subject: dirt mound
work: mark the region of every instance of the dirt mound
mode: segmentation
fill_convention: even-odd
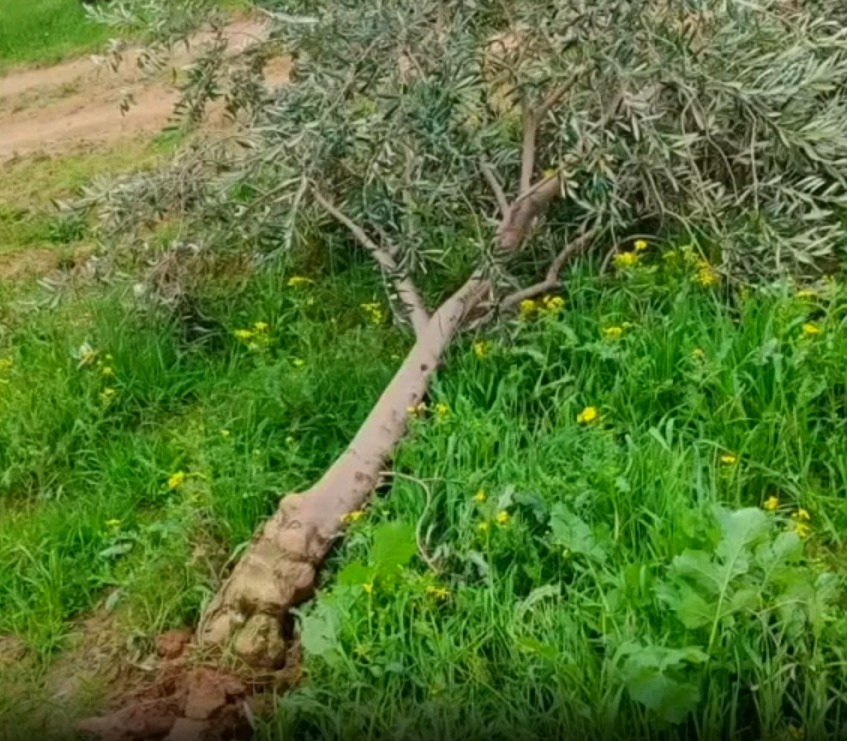
[[[145,79],[136,62],[138,51],[128,51],[121,69],[115,74],[102,60],[95,58],[77,60],[49,68],[14,72],[0,79],[0,161],[37,151],[62,149],[73,143],[83,141],[107,142],[123,136],[159,131],[167,123],[177,99],[176,91],[162,81]],[[240,20],[232,23],[225,29],[231,51],[236,54],[265,36],[266,26],[254,20]],[[268,65],[265,76],[269,85],[282,84],[288,80],[289,68],[287,62],[280,60]],[[137,103],[122,117],[119,108],[120,102],[128,92]],[[192,51],[210,39],[210,34],[199,34],[190,44]],[[186,64],[190,59],[190,51],[172,60],[177,66]]]
[[[108,704],[117,709],[109,715],[86,719],[77,724],[77,730],[85,735],[107,741],[231,741],[251,738],[254,728],[254,718],[268,709],[273,690],[286,690],[299,681],[300,673],[299,647],[293,646],[286,661],[286,670],[259,677],[222,669],[220,663],[206,664],[191,655],[191,634],[186,631],[172,631],[161,636],[157,642],[157,678],[141,689],[115,695]]]

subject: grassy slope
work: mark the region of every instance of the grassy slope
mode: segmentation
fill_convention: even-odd
[[[845,524],[843,438],[846,292],[839,290],[809,300],[787,290],[745,298],[736,313],[689,280],[687,267],[640,268],[630,277],[572,279],[565,313],[530,317],[487,339],[483,358],[468,343],[454,349],[432,399],[449,407],[419,420],[397,458],[394,490],[356,523],[334,562],[325,590],[304,618],[307,682],[284,700],[265,738],[377,737],[410,725],[425,736],[535,738],[540,734],[642,738],[739,733],[760,739],[801,727],[814,739],[841,729],[843,708],[840,534]],[[0,633],[18,634],[47,667],[75,619],[90,613],[108,595],[127,633],[149,638],[161,629],[192,621],[226,554],[245,539],[282,492],[307,485],[344,445],[390,375],[406,340],[354,308],[379,294],[370,269],[359,269],[297,289],[285,286],[291,270],[282,264],[236,295],[227,290],[203,300],[209,341],[188,344],[175,324],[133,311],[119,296],[92,295],[64,307],[23,313],[8,295],[0,307],[0,357],[9,358],[0,383]],[[232,333],[267,321],[272,347],[253,351]],[[4,691],[0,717],[27,717],[26,703]],[[793,535],[799,506],[811,513],[811,532],[805,540]],[[413,530],[419,525],[424,551],[439,562],[435,572],[415,552]],[[600,423],[580,426],[575,417],[588,404],[600,409]],[[75,352],[87,340],[100,354],[80,369]],[[603,338],[607,326],[625,327],[622,339]],[[771,494],[779,497],[778,513],[760,509]],[[822,334],[806,335],[802,325],[814,317]],[[186,481],[171,489],[167,479],[181,470]],[[713,505],[730,507],[722,526]]]
[[[106,29],[89,21],[79,0],[5,0],[0,6],[0,70],[11,65],[26,63],[48,64],[74,53],[81,53],[95,48],[107,39],[108,33]]]
[[[490,353],[480,360],[468,347],[456,348],[434,396],[452,411],[419,422],[395,464],[402,478],[357,524],[336,562],[337,572],[304,620],[308,682],[282,701],[267,738],[383,738],[410,728],[422,738],[722,738],[830,737],[844,732],[844,603],[841,537],[846,522],[844,446],[845,380],[845,291],[820,299],[798,298],[790,290],[748,297],[736,312],[674,273],[641,269],[622,281],[575,280],[565,314],[519,324],[492,340]],[[396,573],[386,550],[406,564],[402,544],[417,527],[439,570],[428,569],[418,555]],[[600,408],[601,423],[580,426],[576,416],[588,404]],[[602,337],[604,327],[632,325],[618,341]],[[799,507],[811,514],[810,532],[797,533]],[[802,326],[815,317],[822,334],[807,334]],[[775,513],[762,508],[772,495],[780,502]]]
[[[103,177],[152,167],[175,148],[177,141],[173,135],[168,134],[149,139],[138,138],[118,142],[105,149],[93,148],[56,156],[44,155],[4,165],[4,178],[0,186],[0,254],[7,252],[18,252],[36,247],[68,248],[90,236],[86,227],[77,217],[59,212],[54,205],[54,200],[66,198],[90,181],[94,174]]]
[[[13,66],[25,64],[48,65],[69,57],[95,51],[109,39],[110,31],[106,26],[100,25],[89,20],[80,0],[4,0],[0,5],[0,73]],[[244,11],[250,4],[245,0],[220,0],[219,6],[234,11]]]

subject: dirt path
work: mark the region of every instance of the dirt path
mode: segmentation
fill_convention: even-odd
[[[76,60],[50,68],[13,72],[0,79],[0,162],[38,151],[58,151],[83,142],[108,142],[120,137],[160,130],[167,122],[177,98],[174,90],[157,81],[144,80],[135,62],[135,52],[128,52],[119,72],[115,73],[106,65],[92,58]],[[239,20],[230,24],[226,31],[232,51],[242,50],[263,36],[265,26],[254,20]],[[280,59],[266,68],[268,84],[280,84],[288,80],[288,65]],[[124,117],[120,114],[119,103],[126,91],[130,91],[136,103]],[[185,55],[172,61],[177,66],[185,64],[189,57]],[[191,43],[194,48],[209,37],[200,35]]]

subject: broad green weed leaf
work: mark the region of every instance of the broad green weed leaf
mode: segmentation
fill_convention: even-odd
[[[498,510],[505,510],[512,506],[515,495],[515,491],[514,487],[510,485],[511,486],[506,486],[498,498],[497,506]]]
[[[375,531],[372,549],[373,567],[378,575],[388,575],[395,574],[409,563],[416,552],[415,534],[413,525],[403,522],[381,524]]]
[[[577,515],[566,505],[559,503],[553,507],[550,523],[554,544],[575,553],[580,554],[601,562],[605,559],[606,555],[605,549],[598,543],[589,525]]]
[[[548,510],[547,505],[543,498],[538,494],[534,492],[515,492],[513,500],[516,505],[524,506],[530,508],[537,521],[540,523],[546,522],[548,518]]]
[[[695,591],[689,587],[682,589],[670,606],[686,628],[693,630],[708,625],[715,619],[715,606],[706,601]]]
[[[675,648],[653,645],[641,645],[634,642],[621,647],[619,655],[627,657],[627,664],[633,662],[641,666],[649,666],[664,670],[678,667],[685,663],[698,664],[707,662],[710,658],[698,646],[689,646],[681,648]]]
[[[783,567],[802,562],[804,553],[802,539],[793,531],[781,532],[771,543],[763,543],[755,549],[755,561],[767,573],[779,574]]]
[[[711,555],[703,551],[686,550],[681,555],[674,557],[670,571],[675,575],[685,577],[693,582],[701,589],[711,594],[717,595],[720,590],[721,578],[721,572],[719,566],[713,560]]]
[[[689,682],[672,678],[658,670],[650,667],[638,667],[630,669],[625,668],[625,685],[632,699],[657,713],[665,721],[675,724],[682,722],[689,713],[695,709],[700,699],[700,692],[697,686]]]
[[[339,627],[338,618],[334,610],[328,608],[324,605],[320,605],[314,612],[301,618],[301,640],[304,650],[309,654],[325,657],[336,650],[338,642],[338,633]]]
[[[556,660],[559,656],[559,651],[557,647],[553,645],[543,643],[534,638],[528,637],[518,637],[516,640],[517,645],[522,649],[537,655],[547,660]]]
[[[715,554],[723,563],[722,580],[727,581],[733,577],[746,572],[749,568],[749,558],[752,545],[766,536],[770,528],[770,519],[767,513],[758,508],[747,508],[733,511],[720,508],[717,517],[722,533],[722,537],[716,548]]]
[[[353,561],[346,565],[339,573],[337,579],[337,583],[341,586],[359,586],[373,581],[374,573],[373,569],[357,561]]]
[[[629,646],[622,651],[627,656],[622,669],[623,682],[632,699],[657,713],[664,720],[671,723],[679,723],[684,720],[688,713],[695,709],[700,699],[699,687],[690,680],[691,669],[682,666],[686,664],[699,664],[707,661],[707,656],[697,647],[675,649],[656,646]]]
[[[727,613],[755,611],[761,607],[762,597],[761,589],[750,587],[741,589],[733,593],[728,602],[728,606]]]

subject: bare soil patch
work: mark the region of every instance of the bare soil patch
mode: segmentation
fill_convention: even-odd
[[[177,99],[176,90],[163,79],[147,80],[136,63],[138,52],[130,49],[125,55],[125,62],[116,73],[98,58],[79,59],[49,68],[17,71],[0,78],[0,162],[39,151],[57,151],[82,142],[106,143],[120,137],[157,132],[167,123]],[[226,29],[231,51],[236,54],[263,37],[266,27],[257,20],[239,20],[231,23]],[[283,84],[288,80],[289,66],[286,60],[277,60],[266,68],[266,79],[269,85]],[[190,50],[175,57],[171,64],[181,66],[190,61],[192,51],[210,39],[209,34],[200,34],[191,43]],[[136,103],[126,115],[121,115],[119,104],[128,91]]]

